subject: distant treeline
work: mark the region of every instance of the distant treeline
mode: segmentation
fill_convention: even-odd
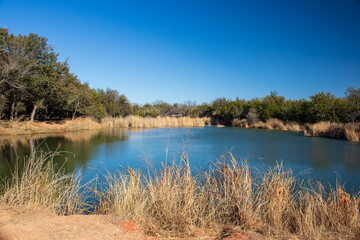
[[[219,98],[210,103],[198,105],[194,102],[169,104],[161,101],[140,106],[129,102],[126,96],[113,89],[93,89],[86,83],[81,83],[77,76],[70,72],[68,63],[59,61],[58,56],[51,45],[47,44],[47,39],[36,34],[20,35],[9,34],[7,28],[0,28],[0,119],[12,120],[17,119],[41,120],[73,118],[80,116],[90,116],[98,120],[108,116],[116,117],[121,116],[136,115],[144,117],[171,116],[211,117],[215,123],[230,125],[233,118],[246,119],[250,123],[258,121],[265,121],[271,118],[277,118],[286,122],[313,123],[322,121],[341,122],[354,122],[360,120],[360,88],[351,87],[347,89],[343,98],[338,98],[331,94],[322,92],[311,96],[309,100],[304,99],[296,100],[287,100],[275,91],[262,98],[255,98],[248,101],[240,99],[233,100],[224,98]]]

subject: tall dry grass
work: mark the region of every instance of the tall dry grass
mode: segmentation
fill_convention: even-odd
[[[231,123],[232,123],[232,126],[235,127],[248,128],[249,126],[249,125],[246,119],[242,119],[234,118]]]
[[[67,175],[62,171],[56,169],[53,163],[54,153],[32,154],[26,162],[22,170],[16,169],[11,180],[3,181],[0,201],[6,204],[13,205],[41,206],[59,214],[76,214],[90,208],[94,209],[94,214],[105,214],[114,213],[126,219],[133,220],[142,225],[148,234],[155,235],[183,237],[196,234],[197,229],[221,229],[226,226],[230,226],[257,232],[267,237],[302,239],[360,239],[359,194],[350,195],[341,187],[326,190],[320,182],[314,186],[298,181],[291,172],[279,164],[264,170],[251,170],[246,161],[237,161],[230,153],[224,155],[217,161],[210,164],[208,169],[194,175],[192,171],[186,154],[182,154],[178,163],[164,164],[161,169],[143,173],[139,170],[128,168],[112,173],[108,171],[104,174],[105,180],[89,186],[93,193],[90,207],[86,205],[85,194],[80,185],[80,179],[71,174]]]
[[[345,126],[345,137],[347,141],[354,142],[359,142],[360,140],[360,124],[352,123],[347,123]]]
[[[54,156],[58,153],[48,152],[45,153],[41,152],[32,151],[31,155],[25,159],[23,165],[20,165],[19,160],[10,178],[2,179],[1,184],[1,192],[0,201],[8,205],[23,205],[31,207],[37,206],[62,215],[67,215],[76,213],[80,213],[85,210],[85,192],[81,191],[80,176],[73,174],[65,174],[62,168],[57,169],[57,167],[53,162]]]
[[[96,195],[100,203],[97,209],[97,213],[106,213],[113,212],[141,223],[148,233],[175,236],[184,236],[192,233],[193,228],[222,228],[218,226],[235,226],[248,230],[255,231],[267,236],[301,239],[357,239],[360,233],[359,210],[359,195],[351,196],[340,187],[326,192],[320,183],[317,188],[302,184],[296,180],[291,171],[287,170],[280,164],[266,170],[251,172],[248,165],[244,160],[239,162],[230,154],[222,156],[219,162],[213,163],[208,169],[195,176],[191,172],[187,159],[183,154],[181,164],[164,165],[161,170],[143,175],[138,171],[131,169],[113,174],[106,173],[106,183],[103,188],[98,190]]]
[[[125,117],[118,117],[114,118],[110,117],[103,119],[101,124],[105,127],[119,127],[128,128],[126,127],[135,128],[153,128],[174,127],[202,127],[210,123],[210,118],[201,118],[179,117],[158,117],[154,118],[150,117],[145,117],[145,118],[137,116],[129,116]]]
[[[118,127],[125,128],[152,128],[175,127],[202,127],[206,125],[210,125],[211,119],[209,118],[174,117],[160,117],[152,118],[150,117],[129,116],[125,117],[108,117],[104,119],[99,123],[88,117],[82,118],[77,118],[73,120],[55,121],[42,122],[34,121],[36,122],[24,121],[6,122],[0,121],[0,135],[19,135],[39,133],[63,133],[68,131],[85,130],[92,130],[104,128]]]
[[[232,127],[253,128],[288,131],[303,132],[306,136],[323,137],[345,139],[351,142],[360,142],[360,123],[350,123],[342,124],[344,123],[321,122],[313,124],[306,123],[308,124],[301,125],[295,122],[291,122],[285,123],[279,119],[273,118],[274,119],[269,119],[265,122],[260,121],[253,123],[249,124],[246,119],[232,119]]]
[[[318,122],[320,123],[310,124],[306,124],[305,129],[306,127],[305,134],[306,135],[313,136],[328,137],[333,138],[344,139],[345,137],[344,128],[345,130],[344,124],[339,123],[323,122]]]
[[[29,121],[25,121],[3,122],[0,126],[0,135],[15,135],[34,134],[45,133],[43,134],[50,133],[63,133],[69,131],[81,130],[98,129],[102,128],[102,125],[93,120],[89,117],[84,118],[78,118],[73,120],[53,121],[42,121],[44,122],[36,121],[33,122]]]
[[[303,127],[299,124],[295,122],[291,122],[285,123],[277,118],[273,118],[269,119],[265,122],[260,121],[249,124],[246,119],[236,119],[236,118],[232,120],[232,125],[233,127],[254,128],[267,129],[272,130],[293,131],[298,132],[303,131]]]

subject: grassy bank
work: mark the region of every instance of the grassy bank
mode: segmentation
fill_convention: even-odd
[[[1,180],[1,196],[0,201],[5,204],[12,206],[13,205],[24,205],[30,207],[35,206],[40,207],[61,215],[65,215],[81,213],[85,210],[85,192],[81,190],[81,186],[80,184],[81,178],[79,175],[71,174],[64,174],[64,169],[56,167],[53,162],[54,156],[58,153],[46,152],[47,153],[32,151],[31,155],[24,160],[23,164],[18,162],[12,172],[11,176]]]
[[[285,123],[278,119],[270,119],[265,122],[260,121],[254,123],[250,123],[245,119],[232,119],[232,127],[253,128],[257,128],[264,129],[288,131],[303,132],[306,136],[321,137],[335,138],[340,139],[345,139],[351,142],[359,142],[360,138],[360,123],[347,123],[345,124],[341,123],[321,122],[313,124],[308,123],[303,125],[293,122]]]
[[[0,135],[15,135],[49,133],[62,133],[71,131],[108,128],[143,128],[186,127],[201,127],[211,124],[211,118],[171,117],[158,117],[154,118],[150,117],[128,116],[129,117],[106,118],[99,122],[94,121],[90,118],[78,118],[74,120],[70,120],[41,122],[18,121],[12,122],[0,122]],[[270,119],[265,122],[259,121],[250,123],[245,119],[238,119],[234,118],[231,123],[232,127],[255,128],[275,130],[303,132],[306,136],[321,137],[344,139],[351,142],[360,142],[360,123],[341,123],[321,122],[313,124],[308,123],[301,125],[295,122],[291,122],[285,123],[277,118]],[[224,125],[217,124],[216,127],[224,127]]]
[[[136,116],[127,116],[129,117],[107,118],[103,119],[101,122],[97,122],[89,118],[78,118],[74,120],[32,122],[28,121],[0,122],[0,135],[18,135],[27,134],[50,133],[65,132],[70,131],[81,130],[96,129],[117,127],[130,128],[151,128],[174,127],[202,127],[210,123],[210,118],[201,118],[179,117],[158,117],[154,118],[148,117],[145,118]]]
[[[141,128],[153,128],[174,127],[202,127],[206,125],[210,125],[211,119],[209,118],[202,118],[180,117],[158,117],[154,118],[150,117],[128,116],[129,117],[121,117],[113,118],[111,117],[103,119],[101,123],[104,127],[108,127]]]
[[[41,206],[59,214],[72,214],[94,209],[93,214],[102,214],[115,213],[124,219],[137,221],[148,235],[182,237],[192,235],[200,229],[217,229],[219,233],[224,229],[232,229],[236,227],[246,230],[257,232],[264,236],[297,239],[360,239],[359,204],[360,199],[358,194],[351,196],[340,187],[328,190],[319,182],[313,185],[297,182],[291,171],[285,170],[281,164],[263,171],[251,172],[246,162],[239,162],[230,154],[224,155],[207,170],[193,176],[186,155],[182,155],[180,163],[165,165],[160,169],[151,173],[142,173],[138,170],[129,168],[118,172],[106,172],[104,181],[96,184],[87,184],[87,192],[92,192],[96,205],[87,203],[86,195],[80,189],[79,178],[74,175],[63,175],[61,170],[56,172],[51,160],[52,154],[33,155],[29,158],[21,173],[15,169],[13,179],[3,180],[1,190],[1,202],[11,205]]]

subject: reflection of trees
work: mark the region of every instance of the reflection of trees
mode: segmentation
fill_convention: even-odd
[[[127,137],[126,133],[128,129],[103,129],[101,130],[89,130],[50,134],[52,135],[39,134],[32,136],[22,136],[4,137],[0,139],[0,177],[10,174],[10,169],[14,169],[17,161],[23,162],[26,156],[30,155],[32,148],[39,152],[50,151],[57,151],[59,154],[54,157],[54,161],[57,166],[63,166],[66,172],[71,172],[78,168],[86,166],[92,155],[99,145],[125,140]]]

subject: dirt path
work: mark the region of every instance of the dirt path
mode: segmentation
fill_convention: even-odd
[[[91,240],[110,239],[150,239],[152,238],[145,237],[135,224],[131,222],[120,222],[115,216],[109,215],[83,215],[59,216],[35,209],[29,210],[24,209],[20,210],[13,207],[0,206],[0,240],[21,239],[75,239],[87,239]]]
[[[127,240],[138,240],[142,239],[147,240],[165,240],[164,238],[146,237],[136,224],[132,222],[126,222],[122,221],[117,217],[113,215],[82,215],[60,216],[46,212],[40,209],[25,209],[0,205],[0,240],[40,240],[44,239],[63,240],[106,240],[110,239]],[[250,235],[241,232],[237,232],[221,237],[213,235],[211,236],[204,236],[204,233],[195,237],[185,239],[209,239],[213,240],[217,239],[232,240],[242,239],[243,240],[258,240],[263,238],[259,236]]]

